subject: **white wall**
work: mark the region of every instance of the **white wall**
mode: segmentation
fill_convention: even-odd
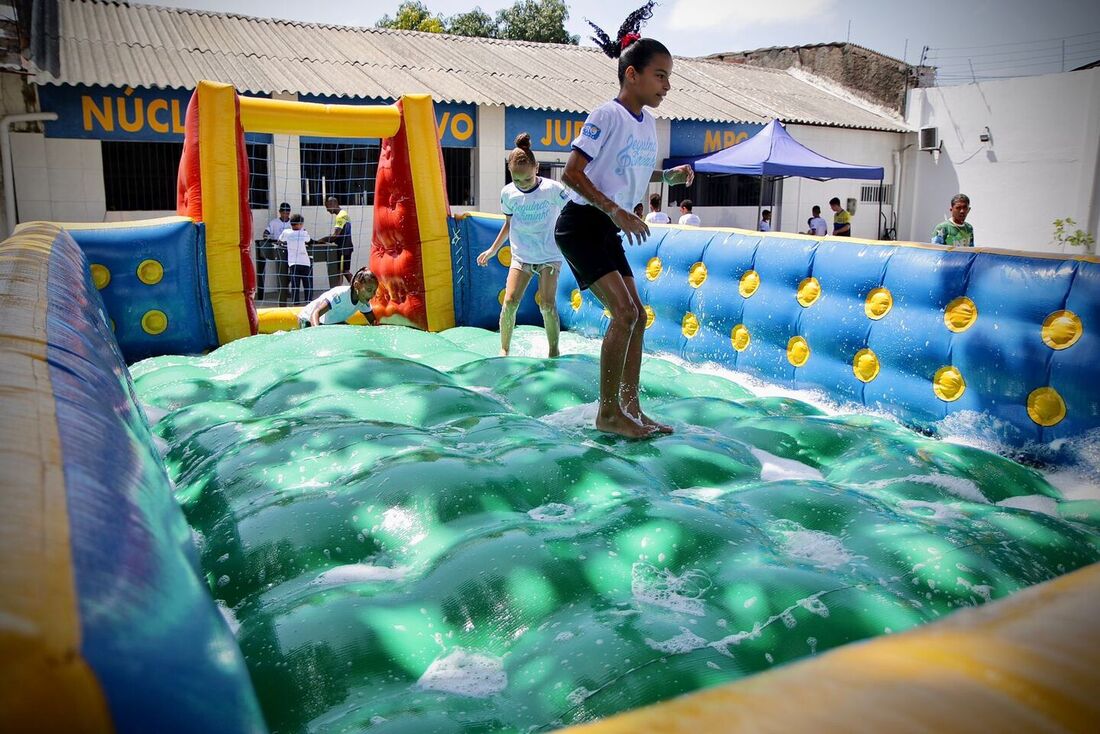
[[[1063,251],[1052,242],[1053,219],[1071,217],[1096,237],[1100,230],[1100,68],[1091,70],[915,90],[909,93],[907,121],[915,128],[937,126],[942,143],[939,153],[917,151],[915,134],[904,159],[905,179],[902,191],[912,199],[900,235],[907,240],[927,241],[934,226],[945,218],[951,196],[961,192],[970,196],[973,210],[968,220],[974,225],[977,245],[1033,251]],[[978,139],[988,126],[992,140],[987,144]]]

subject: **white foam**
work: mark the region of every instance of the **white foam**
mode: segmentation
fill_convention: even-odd
[[[707,647],[708,641],[685,628],[681,627],[681,634],[664,641],[656,641],[650,638],[645,638],[645,644],[657,651],[667,654],[683,654]]]
[[[566,697],[567,701],[572,705],[577,706],[581,705],[584,701],[595,693],[595,691],[591,691],[582,686],[570,692]]]
[[[782,531],[784,535],[783,542],[785,553],[795,559],[811,563],[816,567],[834,570],[852,561],[854,557],[845,548],[839,539],[827,533],[813,530],[799,529],[790,531]]]
[[[696,616],[705,616],[705,610],[702,598],[713,584],[706,574],[698,570],[689,570],[679,576],[666,569],[659,569],[650,563],[638,562],[633,564],[631,589],[633,597],[638,601],[678,612]]]
[[[529,510],[527,514],[533,519],[540,522],[550,522],[562,520],[567,520],[573,517],[575,513],[574,508],[570,505],[559,503],[549,503]]]
[[[1011,497],[996,503],[996,506],[1026,510],[1043,514],[1056,518],[1060,517],[1058,507],[1058,502],[1053,498],[1042,495],[1029,495],[1023,496]]]
[[[797,480],[824,480],[822,473],[815,468],[800,462],[780,457],[757,448],[750,448],[751,453],[761,464],[761,480],[766,481]]]
[[[712,503],[721,498],[728,490],[719,488],[705,487],[690,487],[674,490],[669,493],[673,496],[682,497]]]
[[[1095,500],[1100,501],[1100,477],[1073,470],[1063,470],[1045,474],[1046,480],[1059,491],[1066,500]]]
[[[580,431],[593,427],[598,411],[598,402],[567,407],[553,413],[542,416],[539,420],[546,424],[559,429],[569,431]]]
[[[418,687],[425,690],[439,691],[472,698],[487,698],[503,691],[507,685],[507,676],[503,667],[503,660],[497,656],[456,648],[450,654],[435,659],[428,667],[418,681]]]
[[[981,597],[986,603],[992,600],[992,588],[990,585],[978,584],[973,584],[962,577],[957,577],[956,584]]]
[[[403,580],[407,575],[409,571],[408,567],[387,567],[359,563],[361,564],[348,564],[334,567],[319,574],[311,583],[315,585],[327,586],[344,584]]]

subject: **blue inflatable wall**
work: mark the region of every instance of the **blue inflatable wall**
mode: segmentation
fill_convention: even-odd
[[[694,363],[713,362],[787,387],[821,389],[834,399],[890,413],[921,429],[936,430],[937,423],[956,416],[980,434],[1020,447],[1077,437],[1100,427],[1100,394],[1093,374],[1100,359],[1100,262],[1096,258],[1056,256],[992,250],[747,232],[743,230],[656,226],[643,245],[626,247],[647,316],[646,349],[674,353]],[[488,268],[456,268],[456,303],[465,304],[459,323],[493,328],[500,308],[493,295],[503,288],[506,267],[497,262]],[[608,317],[592,293],[581,293],[567,268],[559,283],[558,301],[563,327],[594,337],[603,333]],[[455,264],[471,263],[493,240],[503,221],[498,217],[471,214],[455,223]],[[541,323],[531,293],[519,313],[521,323]]]
[[[9,316],[0,334],[6,422],[19,432],[9,435],[2,458],[7,490],[0,495],[0,531],[6,597],[0,604],[0,647],[11,651],[6,663],[26,692],[27,706],[7,713],[15,731],[113,730],[120,732],[260,732],[266,730],[240,650],[203,581],[189,528],[177,502],[144,415],[135,400],[129,373],[110,331],[107,314],[91,278],[88,261],[66,231],[49,223],[24,224],[0,249],[0,302]],[[18,584],[30,571],[32,594]],[[50,705],[35,705],[37,693],[47,698]],[[25,434],[28,446],[14,454]]]
[[[451,220],[453,281],[456,324],[497,330],[510,261],[510,248],[507,243],[485,267],[477,266],[476,257],[491,245],[504,223],[504,216],[470,213]],[[517,324],[542,325],[542,317],[535,299],[537,280],[529,286],[517,313]]]
[[[93,282],[100,292],[124,358],[130,363],[152,356],[163,354],[195,354],[216,347],[218,343],[209,296],[204,234],[205,228],[185,217],[170,217],[162,219],[106,224],[62,224],[84,252],[90,265]]]

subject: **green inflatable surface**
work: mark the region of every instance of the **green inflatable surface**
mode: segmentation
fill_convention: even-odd
[[[991,453],[922,437],[884,418],[829,415],[797,399],[757,397],[734,382],[648,357],[642,369],[646,411],[676,427],[676,434],[647,441],[616,440],[590,429],[597,393],[598,343],[567,337],[563,345],[588,351],[554,360],[497,356],[497,334],[463,327],[435,335],[397,327],[326,327],[239,340],[205,357],[157,357],[132,366],[135,385],[160,437],[169,473],[196,536],[211,589],[235,629],[269,725],[274,732],[428,732],[543,731],[604,716],[732,680],[854,641],[903,630],[1100,560],[1100,502],[1063,500],[1038,472]],[[520,327],[516,343],[542,341],[541,330]]]

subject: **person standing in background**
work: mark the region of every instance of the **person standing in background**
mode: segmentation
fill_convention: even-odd
[[[966,221],[970,209],[970,200],[967,195],[960,193],[952,197],[949,218],[936,226],[932,234],[931,243],[942,245],[962,247],[971,247],[975,246],[973,226]]]
[[[650,195],[649,199],[650,211],[645,217],[646,223],[663,224],[671,224],[671,218],[661,210],[662,206],[662,199],[660,193],[655,193]]]
[[[678,221],[679,225],[701,226],[701,221],[699,217],[693,213],[693,202],[689,199],[683,199],[680,203],[681,216]]]
[[[833,235],[838,236],[851,237],[851,216],[847,210],[841,207],[839,198],[834,197],[829,202],[830,206],[834,213],[834,224]]]
[[[769,232],[772,230],[771,223],[771,211],[766,209],[762,211],[761,220],[758,225],[758,231],[765,232]]]
[[[290,228],[291,207],[289,203],[284,202],[279,205],[277,217],[271,219],[263,234],[263,244],[261,251],[257,253],[256,265],[257,285],[256,300],[263,300],[265,295],[265,277],[266,263],[270,260],[274,262],[276,274],[276,289],[278,293],[280,306],[285,306],[287,301],[288,273],[287,259],[285,250],[277,244],[283,231]]]
[[[828,224],[821,216],[821,211],[819,206],[815,205],[812,208],[812,216],[807,221],[809,229],[806,234],[817,236],[826,236],[828,233]]]

